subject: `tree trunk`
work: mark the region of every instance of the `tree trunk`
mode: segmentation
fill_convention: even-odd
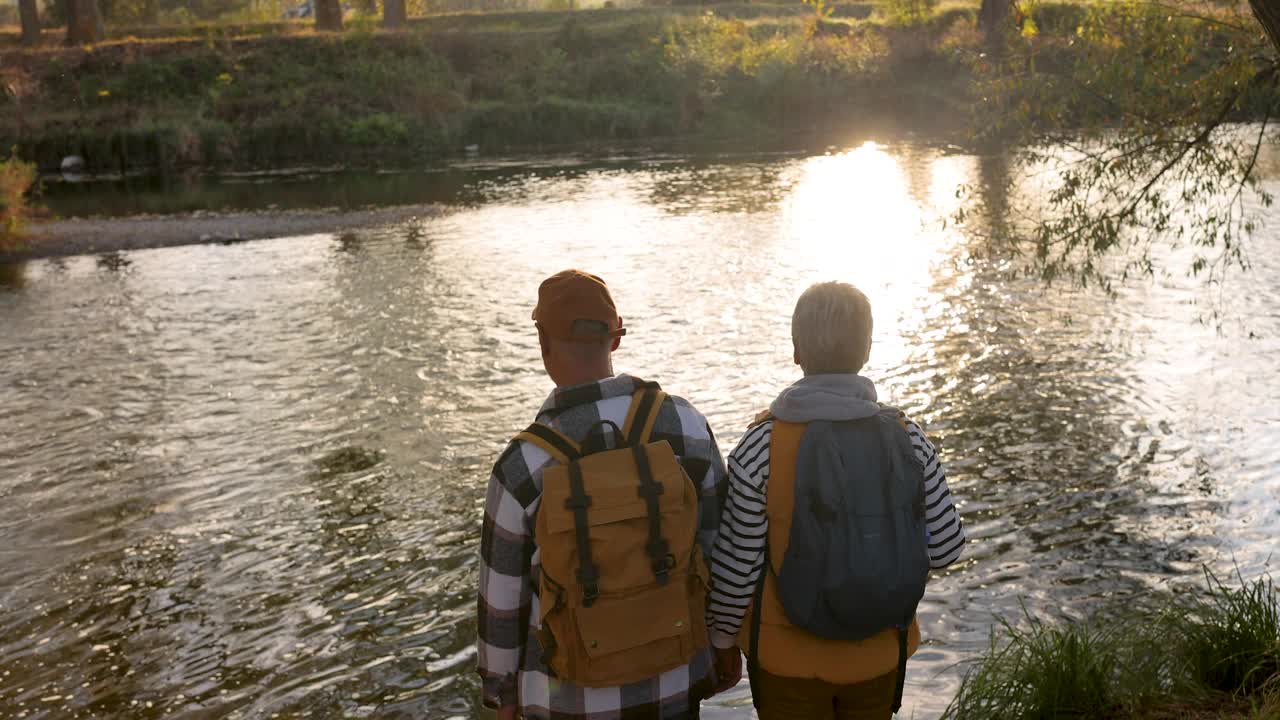
[[[983,34],[987,45],[991,47],[996,47],[1003,44],[1004,35],[1010,19],[1012,4],[1012,0],[982,0],[978,18],[978,27]]]
[[[1255,16],[1263,27],[1274,48],[1280,53],[1280,0],[1250,0],[1250,6]]]
[[[39,44],[41,32],[38,9],[37,0],[19,0],[18,4],[22,30],[22,43],[29,46]]]
[[[388,28],[399,28],[404,26],[407,22],[406,0],[383,0],[383,12],[384,16],[383,21],[384,26]]]
[[[316,29],[320,31],[327,31],[340,32],[343,28],[343,16],[341,0],[315,0],[315,9]]]
[[[68,25],[67,44],[86,44],[102,41],[105,37],[105,30],[97,0],[67,0],[66,12]]]

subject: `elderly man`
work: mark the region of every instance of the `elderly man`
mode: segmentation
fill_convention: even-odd
[[[871,307],[863,293],[846,283],[812,285],[799,299],[792,318],[794,357],[805,377],[783,391],[731,452],[728,462],[729,493],[712,560],[711,635],[719,667],[740,667],[739,646],[748,654],[754,701],[761,720],[888,719],[900,706],[906,659],[920,643],[919,629],[914,617],[930,568],[942,568],[958,559],[966,539],[934,447],[917,424],[895,409],[880,404],[872,381],[859,374],[869,356],[872,333]]]
[[[709,582],[706,563],[719,522],[718,494],[727,475],[708,421],[685,400],[664,394],[656,384],[613,373],[611,358],[626,331],[605,283],[594,275],[569,269],[542,282],[533,314],[545,370],[556,387],[536,415],[536,422],[509,443],[492,470],[484,513],[479,574],[478,645],[484,704],[498,711],[498,718],[697,718],[700,700],[711,695],[717,683],[706,628],[705,606]]]

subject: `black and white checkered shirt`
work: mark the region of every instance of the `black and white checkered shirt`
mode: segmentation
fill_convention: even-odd
[[[483,680],[483,700],[490,708],[519,704],[526,719],[589,718],[593,720],[683,718],[693,715],[701,699],[710,695],[715,676],[709,650],[697,653],[690,663],[650,679],[620,687],[585,688],[549,676],[536,637],[539,613],[536,581],[540,558],[534,539],[534,522],[540,502],[543,470],[557,462],[544,449],[523,441],[511,441],[496,463],[489,482],[482,530],[478,606],[478,671]],[[668,441],[684,469],[700,490],[699,541],[709,558],[719,524],[718,494],[726,480],[726,470],[707,420],[685,400],[669,395],[656,417],[651,440]],[[601,425],[596,438],[585,437],[603,419],[623,427],[634,391],[642,381],[623,375],[553,392],[535,419],[580,443],[598,447],[616,447],[611,427]]]

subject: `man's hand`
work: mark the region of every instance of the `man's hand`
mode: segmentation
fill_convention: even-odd
[[[520,714],[519,712],[520,708],[516,705],[509,705],[499,708],[496,712],[496,716],[497,720],[519,720]]]
[[[714,662],[717,679],[717,684],[714,690],[714,694],[718,694],[736,686],[742,677],[742,656],[737,646],[728,649],[714,648]]]

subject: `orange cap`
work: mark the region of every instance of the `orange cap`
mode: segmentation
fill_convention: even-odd
[[[603,323],[609,330],[608,337],[620,337],[626,334],[607,286],[603,280],[597,276],[580,270],[571,269],[559,272],[543,281],[539,287],[537,304],[531,318],[552,337],[561,340],[597,340],[600,336],[573,336],[573,323],[579,320],[589,320]]]

